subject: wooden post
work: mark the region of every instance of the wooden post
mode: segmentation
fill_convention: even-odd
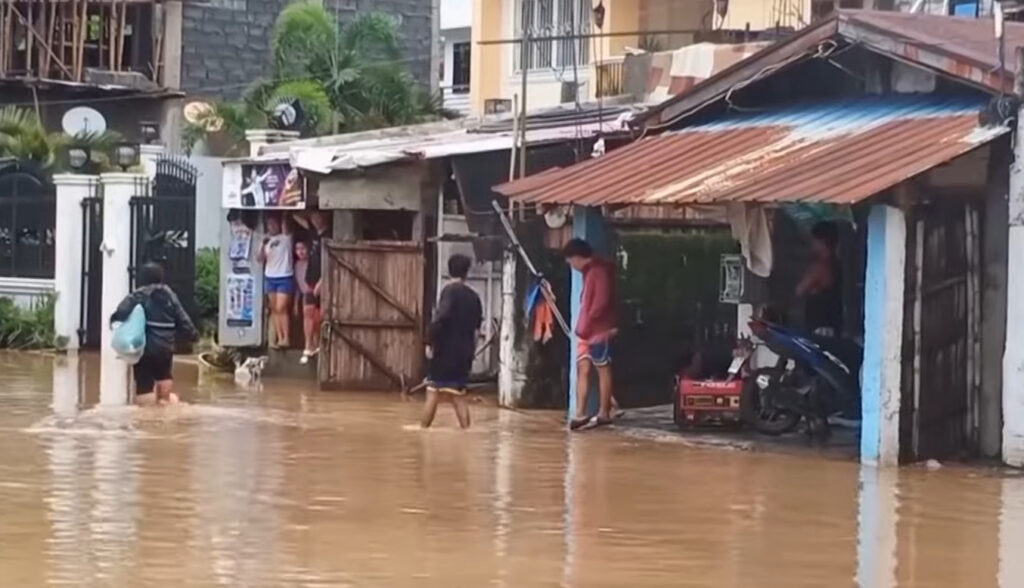
[[[1003,423],[1002,458],[1006,464],[1018,467],[1024,466],[1024,305],[1018,302],[1024,298],[1024,144],[1021,139],[1024,131],[1024,107],[1018,111],[1013,148],[1013,158],[1009,172],[1007,272],[1007,295],[1006,340],[1003,365]],[[1014,92],[1018,97],[1024,95],[1024,70],[1017,69]],[[1024,68],[1024,48],[1018,48],[1015,55],[1017,68]]]

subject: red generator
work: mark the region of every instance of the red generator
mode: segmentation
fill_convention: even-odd
[[[674,394],[673,418],[678,428],[685,429],[706,426],[732,426],[737,427],[741,425],[740,400],[743,380],[739,378],[728,380],[696,380],[685,378],[677,378]]]

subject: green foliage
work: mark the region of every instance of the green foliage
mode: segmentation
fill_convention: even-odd
[[[195,294],[199,325],[201,332],[208,334],[216,331],[219,308],[220,256],[219,248],[205,248],[198,251],[196,257],[196,289]]]
[[[294,2],[279,14],[272,33],[270,79],[256,82],[238,102],[217,104],[199,120],[186,124],[183,134],[186,151],[202,139],[209,144],[219,136],[229,147],[211,145],[211,151],[226,155],[239,155],[245,129],[267,126],[267,112],[284,99],[297,99],[308,119],[302,134],[308,136],[363,130],[420,122],[453,115],[441,109],[439,97],[432,96],[418,85],[406,69],[399,50],[399,34],[394,20],[385,14],[363,13],[343,26],[319,2]]]
[[[45,168],[51,168],[57,160],[57,155],[62,145],[62,134],[48,134],[34,113],[28,109],[11,106],[0,108],[0,157],[12,157],[20,161],[33,161]]]
[[[11,298],[0,298],[0,348],[13,349],[51,349],[55,347],[66,346],[67,341],[58,341],[53,331],[55,299],[49,295],[29,309],[24,309],[17,306]]]

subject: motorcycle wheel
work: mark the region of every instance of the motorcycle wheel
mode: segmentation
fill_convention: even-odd
[[[772,388],[784,385],[780,382],[785,370],[778,368],[761,368],[752,372],[745,380],[741,391],[740,408],[742,420],[760,433],[775,436],[790,432],[799,424],[801,417],[797,412],[775,407],[764,407],[762,401],[762,392],[757,383],[759,377],[766,376],[770,379],[766,392],[770,393]]]

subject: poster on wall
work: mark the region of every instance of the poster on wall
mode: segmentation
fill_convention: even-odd
[[[267,163],[265,164],[238,164],[225,168],[223,192],[223,207],[233,209],[300,209],[305,207],[305,194],[302,176],[287,163]]]
[[[249,264],[252,238],[252,230],[241,222],[233,222],[231,225],[231,239],[228,251],[228,257],[231,262],[234,269],[238,269],[249,268]]]
[[[239,275],[229,275],[226,279],[226,322],[228,327],[252,327],[254,323],[255,301],[255,280],[251,274],[243,274]]]

